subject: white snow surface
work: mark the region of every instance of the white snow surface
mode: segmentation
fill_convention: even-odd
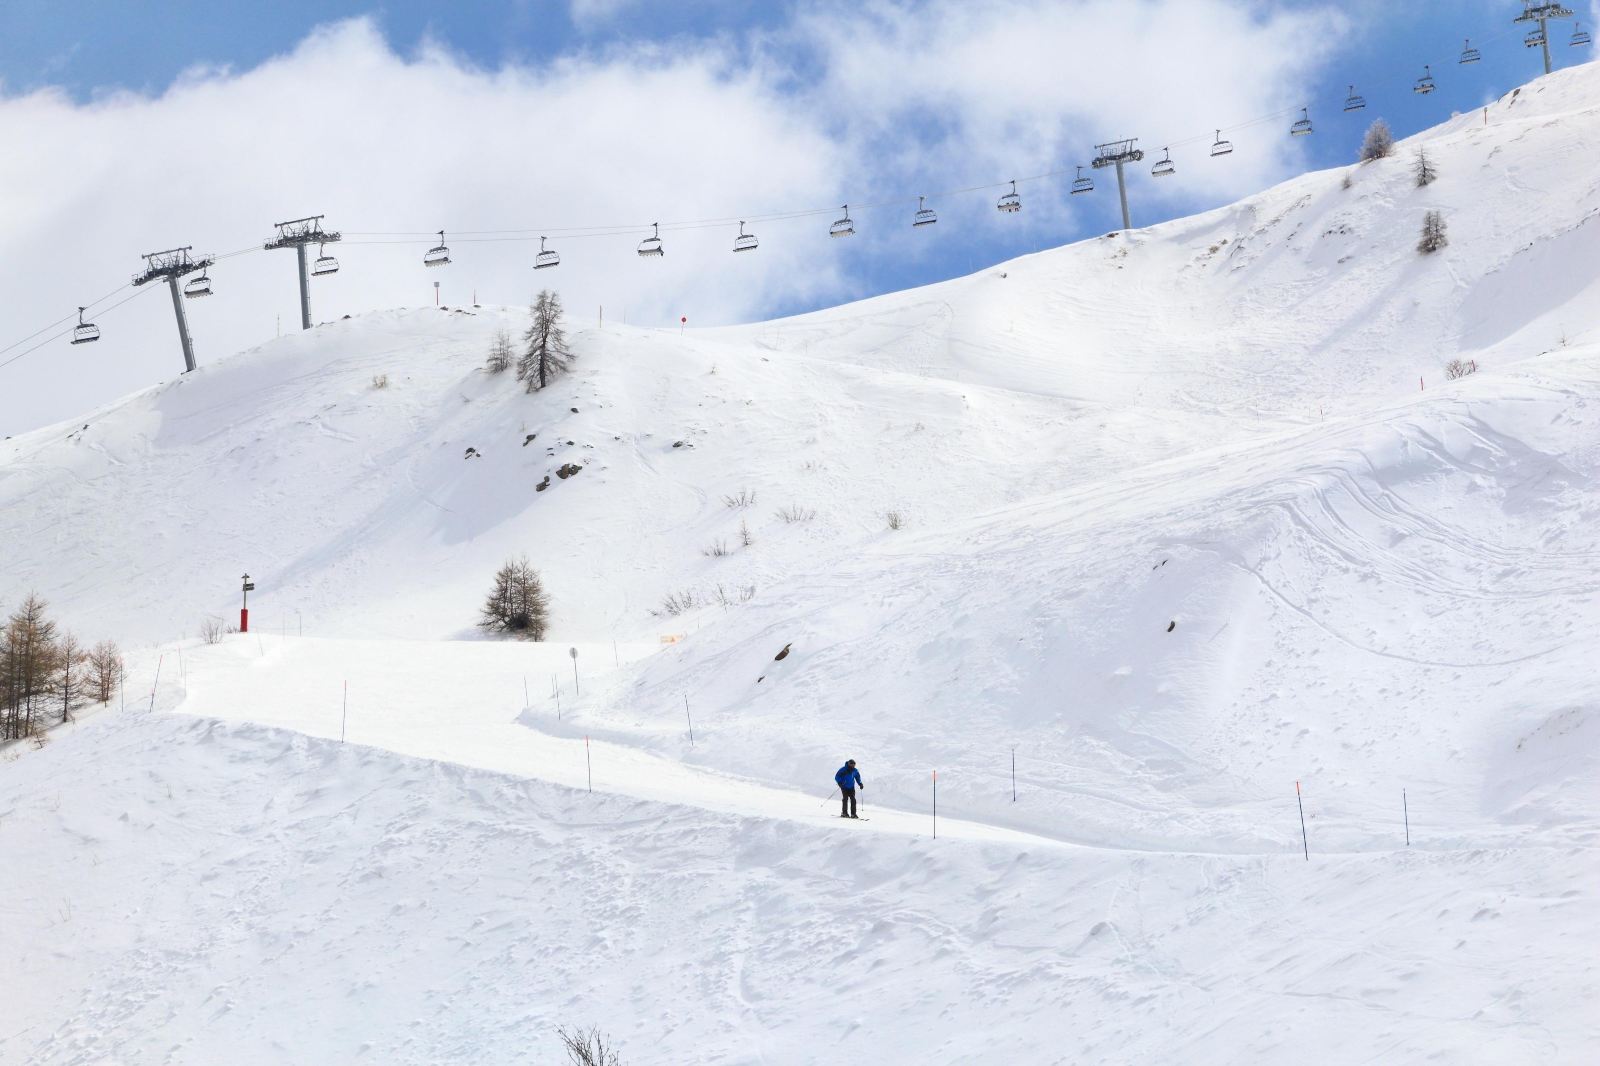
[[[949,283],[779,322],[684,333],[601,325],[571,308],[574,372],[537,396],[478,369],[495,329],[523,326],[520,308],[379,311],[266,344],[63,425],[0,442],[0,605],[36,588],[75,631],[132,647],[126,699],[0,761],[0,950],[9,997],[0,1062],[559,1062],[553,1027],[600,1025],[632,1063],[997,1062],[1591,1062],[1600,1057],[1600,686],[1591,663],[1600,624],[1600,184],[1600,67],[1559,72],[1402,144],[1394,159],[1305,177],[1206,215],[1034,255]],[[494,568],[523,551],[546,578],[556,613],[544,644],[483,641],[472,626]],[[194,638],[205,616],[231,616],[241,572],[255,577],[251,633],[209,647]],[[867,822],[842,824],[825,796],[844,757],[861,761]],[[1426,258],[1414,246],[1425,209],[1445,215],[1451,245]],[[1417,190],[1409,166],[1421,146],[1442,177]],[[688,591],[702,606],[674,616],[662,601]],[[1446,382],[1454,357],[1479,372]]]

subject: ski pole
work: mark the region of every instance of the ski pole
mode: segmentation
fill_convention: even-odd
[[[1303,802],[1301,798],[1300,782],[1296,780],[1297,800],[1302,828],[1303,846],[1306,861],[1309,861],[1309,855],[1308,844],[1303,808]]]
[[[838,785],[824,801],[822,805],[826,806],[839,791]]]

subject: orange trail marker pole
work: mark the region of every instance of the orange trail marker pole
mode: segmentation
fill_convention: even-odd
[[[1309,861],[1309,852],[1303,808],[1303,803],[1299,781],[1297,779],[1296,784],[1297,800],[1302,828],[1303,845],[1306,861]]]

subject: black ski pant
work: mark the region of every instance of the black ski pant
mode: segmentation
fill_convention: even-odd
[[[841,795],[842,806],[841,817],[856,817],[856,797],[854,788],[841,788]]]

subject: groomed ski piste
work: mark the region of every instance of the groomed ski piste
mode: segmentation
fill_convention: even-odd
[[[0,954],[9,980],[0,1061],[38,1063],[543,1063],[559,1061],[556,1025],[604,1029],[629,1063],[1593,1062],[1600,1053],[1600,683],[1593,668],[1600,610],[1600,68],[1564,70],[1404,142],[1389,160],[1306,175],[1214,213],[1040,253],[946,283],[788,320],[687,333],[572,322],[573,372],[538,396],[480,370],[494,330],[522,326],[523,308],[378,311],[263,345],[61,425],[0,442],[0,606],[36,588],[65,626],[130,648],[124,697],[0,761]],[[548,582],[555,626],[544,644],[484,641],[472,626],[495,567],[524,551]],[[203,644],[201,619],[231,614],[244,571],[257,581],[250,632]],[[830,782],[845,757],[859,760],[865,823],[840,821]],[[1450,246],[1419,256],[1416,238],[1425,209],[1443,212]],[[1423,144],[1441,178],[1416,189],[1411,154]],[[1446,381],[1451,358],[1478,372]]]

